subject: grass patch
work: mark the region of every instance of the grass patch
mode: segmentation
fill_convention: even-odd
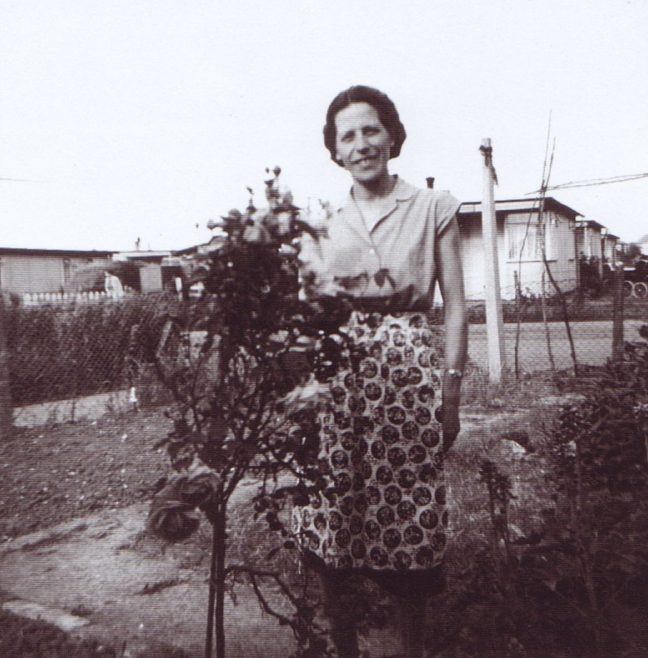
[[[506,411],[523,410],[532,408],[537,400],[544,397],[560,395],[561,391],[559,383],[555,376],[550,372],[541,371],[533,373],[523,373],[517,381],[511,369],[505,370],[502,374],[501,381],[497,383],[489,382],[489,372],[470,362],[466,367],[462,385],[462,406],[463,410],[498,411]]]

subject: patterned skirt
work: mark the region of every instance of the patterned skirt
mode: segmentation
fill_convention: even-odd
[[[323,495],[312,498],[309,506],[296,509],[296,523],[304,548],[322,559],[327,566],[340,569],[365,568],[384,570],[431,569],[442,562],[446,544],[447,513],[440,425],[434,414],[440,402],[438,339],[422,313],[382,315],[354,312],[346,328],[366,352],[357,374],[347,371],[340,372],[331,385],[332,403],[320,413],[321,435],[320,457],[330,464],[332,487]]]

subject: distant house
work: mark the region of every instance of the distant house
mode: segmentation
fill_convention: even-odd
[[[0,247],[0,289],[20,295],[27,293],[52,292],[60,292],[70,280],[77,269],[88,264],[98,264],[112,262],[113,251],[36,249]]]
[[[139,277],[137,289],[142,292],[154,292],[163,290],[168,284],[165,275],[165,263],[172,253],[170,250],[149,250],[145,251],[136,250],[132,251],[126,251],[116,252],[113,257],[116,261],[129,261],[136,262],[140,265],[147,264],[139,268]]]
[[[514,299],[516,275],[519,279],[522,292],[540,293],[544,267],[542,255],[542,234],[539,230],[539,198],[495,201],[498,244],[500,281],[503,299]],[[564,291],[574,290],[578,283],[578,268],[575,235],[576,218],[583,215],[551,197],[546,197],[544,209],[544,239],[546,256],[552,275]],[[458,216],[462,241],[461,246],[464,268],[464,275],[467,298],[476,300],[485,298],[485,275],[480,202],[462,203]],[[546,289],[550,293],[550,282],[546,280]]]
[[[616,245],[616,252],[618,256],[624,256],[628,253],[629,247],[630,246],[627,242],[619,240]]]
[[[579,259],[584,257],[590,260],[594,259],[596,261],[600,274],[602,273],[603,255],[603,236],[606,229],[603,225],[593,220],[582,220],[576,222],[576,248]]]
[[[604,230],[602,238],[602,259],[613,267],[617,259],[617,245],[619,241],[619,237],[611,233],[606,229]]]

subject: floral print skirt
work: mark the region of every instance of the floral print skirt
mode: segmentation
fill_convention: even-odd
[[[357,343],[366,349],[358,372],[341,371],[331,384],[332,402],[320,413],[321,435],[320,457],[329,463],[332,486],[322,495],[312,498],[308,506],[296,510],[296,524],[302,538],[302,546],[322,559],[327,566],[340,569],[367,568],[382,570],[409,570],[434,568],[442,562],[446,545],[448,518],[440,424],[434,416],[440,402],[439,362],[437,346],[439,337],[428,325],[426,317],[420,313],[382,315],[354,312],[346,328]]]

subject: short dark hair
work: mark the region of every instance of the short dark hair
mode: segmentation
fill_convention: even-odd
[[[336,136],[335,117],[339,111],[354,103],[366,103],[375,108],[380,120],[395,143],[390,151],[390,158],[397,157],[406,138],[406,131],[401,121],[397,110],[394,104],[386,94],[374,88],[357,84],[339,93],[329,105],[326,116],[326,121],[323,131],[325,145],[331,155],[331,159],[339,165],[336,155]]]

